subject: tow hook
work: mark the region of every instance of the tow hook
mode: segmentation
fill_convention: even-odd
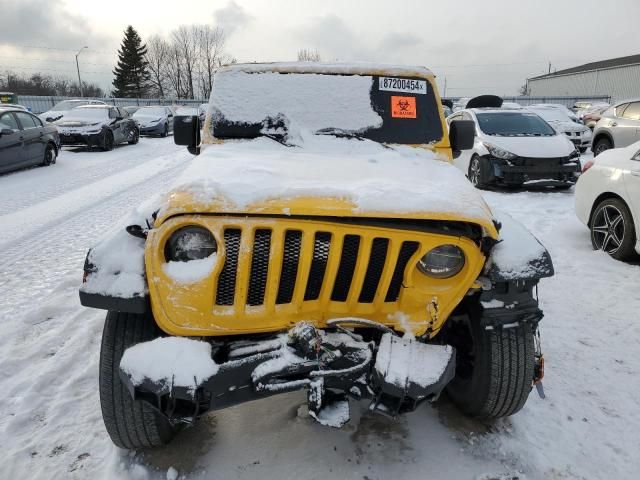
[[[534,372],[534,378],[533,382],[536,388],[538,394],[541,399],[545,399],[546,398],[543,387],[542,380],[544,376],[544,358],[542,354],[538,355],[540,356],[536,356],[536,360]]]

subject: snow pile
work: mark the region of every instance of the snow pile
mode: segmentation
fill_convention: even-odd
[[[382,125],[382,118],[371,108],[370,93],[373,82],[373,77],[359,76],[324,75],[317,74],[291,75],[271,72],[259,73],[246,73],[235,69],[216,74],[215,85],[211,98],[212,111],[221,115],[228,122],[259,124],[269,118],[273,118],[280,114],[285,116],[290,125],[304,126],[314,132],[324,128],[334,128],[348,130],[361,130]],[[327,105],[331,105],[331,110],[327,109]]]
[[[330,214],[331,205],[321,205],[328,196],[352,203],[353,214],[392,212],[396,213],[419,212],[436,216],[454,215],[487,223],[492,221],[491,212],[479,193],[457,168],[447,162],[439,161],[434,153],[424,149],[405,146],[386,147],[375,142],[312,135],[307,132],[301,135],[300,142],[305,148],[286,147],[266,138],[237,142],[232,141],[210,147],[197,157],[172,187],[174,193],[188,192],[203,209],[215,203],[229,213],[246,211],[249,206],[264,207],[265,201],[274,200],[283,202],[282,209],[292,206],[286,202],[296,198],[317,198],[324,214]],[[176,203],[170,213],[179,213],[182,205]],[[289,213],[296,214],[295,209],[289,208]]]
[[[519,278],[535,277],[547,273],[547,267],[543,261],[547,251],[538,240],[521,224],[505,213],[500,213],[497,217],[501,223],[500,237],[502,241],[495,246],[492,251],[492,261],[499,270],[501,277],[507,280]]]
[[[97,269],[88,275],[87,280],[81,287],[81,291],[88,293],[93,293],[122,298],[130,298],[138,296],[144,296],[147,292],[145,277],[144,256],[144,240],[129,234],[124,228],[129,225],[138,225],[146,229],[152,222],[152,214],[157,208],[158,197],[153,197],[141,205],[89,252],[88,261]]]
[[[173,261],[163,264],[163,270],[165,274],[178,283],[194,283],[202,280],[209,276],[213,269],[216,263],[217,256],[215,253],[204,259],[192,260],[187,262],[177,261]]]
[[[333,402],[321,408],[319,412],[317,413],[309,409],[309,415],[313,417],[316,421],[322,425],[336,428],[340,428],[348,422],[350,418],[350,409],[348,400],[342,400]]]
[[[381,339],[375,363],[375,370],[388,382],[402,388],[411,383],[426,387],[435,383],[441,378],[451,359],[453,352],[452,346],[446,345],[427,345],[408,338],[401,338],[385,332]]]
[[[217,373],[219,367],[212,359],[211,353],[212,349],[209,343],[181,337],[165,337],[137,344],[125,350],[120,363],[121,369],[129,375],[133,384],[138,385],[143,383],[145,379],[170,385],[182,387],[195,387]]]

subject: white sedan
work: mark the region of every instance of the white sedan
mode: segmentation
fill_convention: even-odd
[[[605,251],[615,258],[621,260],[633,260],[640,252],[640,241],[636,232],[640,232],[640,141],[627,147],[608,150],[599,155],[596,160],[585,163],[584,171],[576,185],[576,213],[579,219],[590,228],[593,248]]]

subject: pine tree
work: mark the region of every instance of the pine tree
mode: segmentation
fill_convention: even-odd
[[[144,97],[148,88],[148,79],[149,81],[148,67],[145,57],[147,50],[136,30],[130,24],[125,31],[123,40],[120,48],[118,51],[118,62],[113,71],[115,77],[112,83],[114,87],[112,95],[116,97]]]

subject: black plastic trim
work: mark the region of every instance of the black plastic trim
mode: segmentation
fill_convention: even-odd
[[[130,298],[125,298],[115,297],[94,293],[89,293],[80,291],[79,294],[81,304],[86,307],[114,311],[141,314],[150,311],[149,304],[149,300],[148,296],[137,296]]]

